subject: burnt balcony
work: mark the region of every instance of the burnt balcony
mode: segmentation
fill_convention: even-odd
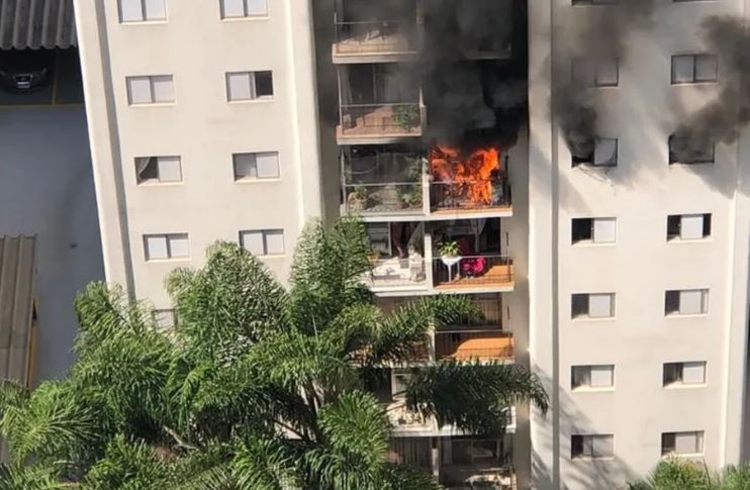
[[[452,181],[433,181],[430,185],[430,199],[431,209],[434,214],[446,213],[456,213],[498,209],[511,209],[511,191],[507,176],[500,176],[493,179],[464,179]]]
[[[376,62],[403,61],[415,55],[417,51],[417,27],[415,21],[393,20],[359,21],[344,22],[334,19],[335,38],[332,51],[334,63],[348,63],[365,61]]]
[[[468,328],[459,330],[441,331],[435,333],[435,355],[437,359],[473,360],[494,361],[511,361],[515,359],[515,347],[512,333],[500,331],[484,330],[474,330]]]
[[[393,215],[424,215],[423,188],[424,160],[418,153],[405,150],[374,147],[354,147],[341,155],[342,168],[343,214],[356,214],[364,216]]]
[[[383,142],[394,141],[405,138],[420,137],[423,131],[422,126],[424,108],[417,103],[384,103],[380,104],[359,104],[341,105],[340,110],[341,123],[338,127],[337,136],[340,142],[349,141],[353,144],[366,142],[370,140],[377,142],[379,137]]]

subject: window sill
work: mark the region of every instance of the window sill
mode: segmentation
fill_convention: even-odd
[[[174,182],[155,182],[146,181],[138,183],[137,184],[138,187],[178,187],[184,185],[184,181]]]
[[[257,258],[262,260],[273,259],[283,259],[287,257],[287,255],[285,254],[275,254],[273,255],[253,255]]]
[[[613,321],[617,318],[613,316],[607,317],[597,317],[581,316],[577,316],[570,319],[575,322],[592,322]]]
[[[614,456],[598,457],[590,457],[578,456],[576,457],[572,457],[571,460],[575,462],[576,461],[580,461],[584,462],[589,461],[613,461],[615,460]]]
[[[167,263],[184,262],[188,262],[192,259],[189,257],[180,257],[179,258],[175,258],[153,259],[146,259],[147,264],[148,263],[155,263],[153,264],[162,263]]]
[[[685,390],[698,389],[702,389],[707,387],[707,383],[695,384],[689,384],[673,383],[662,387],[666,390]]]
[[[220,22],[229,22],[227,23],[250,21],[266,21],[270,20],[270,15],[266,14],[267,15],[254,15],[231,17],[222,17]]]
[[[575,394],[578,393],[599,393],[614,392],[616,387],[612,386],[610,387],[580,387],[571,389],[571,392]]]
[[[175,102],[156,102],[154,103],[129,103],[128,106],[132,108],[149,108],[168,107],[172,107],[176,105]]]
[[[708,237],[693,239],[683,239],[678,237],[672,238],[668,238],[666,243],[673,244],[671,243],[688,244],[697,243],[712,242],[712,236],[706,236]]]
[[[231,100],[227,100],[228,105],[251,105],[256,104],[271,103],[276,99],[273,97],[257,97],[259,98],[251,99]]]
[[[688,318],[694,318],[707,317],[709,313],[692,313],[686,314],[674,313],[670,313],[665,315],[665,318],[669,319],[672,318],[677,318],[681,319]]]
[[[660,459],[676,458],[674,457],[681,458],[703,458],[705,453],[683,453],[669,452],[671,453],[662,454]]]
[[[714,85],[718,85],[718,80],[714,80],[710,81],[693,81],[679,82],[671,81],[670,86],[699,86]]]
[[[674,166],[678,167],[687,166],[711,165],[715,165],[715,161],[707,161],[705,162],[669,162],[669,167]]]
[[[233,179],[233,183],[242,185],[251,184],[273,183],[282,181],[280,177],[276,177],[274,178],[249,178]]]
[[[167,19],[156,19],[154,20],[130,21],[120,21],[120,25],[127,26],[150,25],[165,25],[169,23]]]
[[[582,240],[571,244],[575,247],[611,247],[616,245],[617,241],[607,242],[595,242],[591,240]]]

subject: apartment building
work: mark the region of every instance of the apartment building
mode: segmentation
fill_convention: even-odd
[[[699,129],[702,107],[719,116],[723,90],[737,77],[738,57],[707,38],[706,19],[728,15],[737,26],[746,21],[747,2],[729,0],[628,2],[556,0],[529,2],[530,31],[529,288],[531,364],[548,384],[554,408],[545,419],[535,414],[531,422],[535,482],[539,488],[613,488],[648,472],[663,455],[674,455],[706,462],[713,469],[747,459],[743,445],[747,336],[748,229],[747,172],[748,131],[735,124],[730,138],[717,121],[710,130]],[[694,137],[688,143],[702,148],[680,153],[675,136],[685,130]],[[581,150],[581,134],[591,139],[587,150]]]
[[[163,286],[165,275],[176,267],[202,265],[206,248],[217,239],[238,241],[263,259],[283,279],[287,273],[296,238],[307,220],[321,215],[320,169],[310,7],[307,2],[267,2],[263,0],[220,0],[196,3],[161,0],[116,0],[99,2],[77,1],[75,5],[107,280],[127,285],[133,297],[152,299],[157,308],[170,310],[169,300]]]
[[[202,265],[204,249],[216,239],[235,240],[262,258],[282,279],[286,277],[295,240],[308,218],[357,214],[365,221],[372,250],[370,283],[385,310],[425,294],[468,294],[488,317],[482,324],[456,325],[432,333],[427,350],[415,354],[414,366],[394,366],[377,394],[389,408],[397,432],[391,447],[394,461],[421,467],[450,487],[487,480],[501,488],[577,489],[614,488],[647,471],[665,454],[700,459],[717,468],[744,460],[748,255],[747,134],[686,154],[671,135],[718,97],[732,68],[701,34],[703,20],[720,14],[743,20],[746,2],[670,0],[509,0],[505,2],[409,0],[213,0],[202,2],[163,0],[74,1],[105,267],[108,280],[126,285],[133,297],[152,299],[168,324],[172,319],[162,280],[175,267]],[[447,358],[492,360],[528,364],[546,383],[553,407],[546,417],[522,407],[511,408],[508,437],[485,441],[400,411],[400,388],[411,368],[426,360]]]

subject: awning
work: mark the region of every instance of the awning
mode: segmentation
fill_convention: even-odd
[[[0,0],[0,49],[11,49],[68,48],[76,45],[76,35],[73,0]]]
[[[34,319],[34,269],[35,239],[31,237],[6,237],[0,237],[0,378],[13,380],[25,384],[30,384],[31,359],[33,335],[32,326]]]

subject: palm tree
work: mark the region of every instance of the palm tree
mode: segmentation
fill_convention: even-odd
[[[676,458],[668,458],[660,462],[649,476],[645,479],[629,485],[629,490],[750,490],[750,465],[732,466],[728,467],[720,474],[715,474],[708,469],[705,464]]]
[[[436,296],[411,303],[386,316],[375,306],[374,296],[360,279],[370,269],[363,226],[347,219],[327,230],[319,223],[309,224],[298,245],[287,290],[281,285],[260,261],[234,244],[218,243],[210,248],[204,269],[174,271],[166,281],[179,319],[179,327],[167,334],[158,329],[148,304],[128,301],[121,288],[92,283],[76,301],[80,327],[76,345],[78,360],[65,380],[45,382],[31,392],[8,381],[0,390],[0,430],[7,439],[12,454],[1,489],[76,488],[96,490],[139,489],[293,490],[298,489],[418,490],[438,488],[429,475],[388,461],[388,444],[392,429],[384,408],[367,389],[387,367],[406,364],[423,345],[430,328],[479,315],[472,302],[462,297]],[[444,361],[423,364],[405,388],[405,408],[475,433],[494,437],[503,434],[509,404],[530,401],[546,412],[549,400],[536,377],[519,366],[494,363]]]

